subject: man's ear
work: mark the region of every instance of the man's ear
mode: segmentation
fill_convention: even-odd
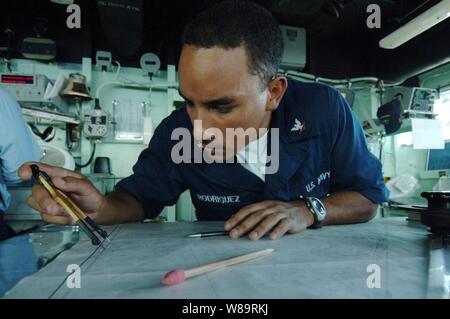
[[[268,85],[268,102],[266,108],[267,111],[272,111],[276,110],[284,95],[288,86],[288,82],[286,78],[281,76],[273,79]]]

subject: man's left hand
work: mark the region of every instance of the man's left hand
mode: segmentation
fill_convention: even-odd
[[[231,217],[225,224],[225,230],[230,232],[231,239],[237,239],[242,236],[247,234],[251,240],[257,240],[267,234],[269,235],[269,239],[277,239],[287,233],[293,234],[301,231],[312,225],[314,221],[314,217],[310,212],[303,201],[286,202],[276,201],[266,201],[254,204],[245,207]]]

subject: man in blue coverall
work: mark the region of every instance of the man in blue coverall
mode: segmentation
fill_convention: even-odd
[[[283,40],[278,24],[271,14],[260,6],[247,2],[225,1],[202,13],[186,27],[183,37],[183,47],[179,63],[179,91],[186,101],[186,106],[174,112],[159,125],[147,149],[143,151],[133,169],[133,175],[119,182],[114,191],[106,196],[101,195],[85,177],[77,173],[40,164],[41,168],[51,175],[56,186],[71,194],[74,200],[100,224],[111,224],[143,220],[147,217],[156,217],[164,207],[175,204],[180,194],[188,188],[195,206],[198,220],[223,220],[233,239],[246,235],[253,241],[265,236],[275,240],[287,233],[297,233],[309,227],[318,228],[323,225],[367,222],[374,217],[378,204],[387,201],[387,192],[383,182],[380,162],[368,150],[362,129],[348,105],[336,90],[322,84],[297,82],[277,75],[283,50]],[[41,186],[35,185],[28,204],[41,212],[45,220],[51,223],[66,224],[71,222],[64,210],[53,201]],[[233,143],[243,135],[230,135],[229,129],[253,130],[260,132],[255,137],[246,139],[243,145]],[[179,152],[179,129],[192,133],[192,147]],[[30,168],[25,164],[19,173],[25,181],[31,178]],[[190,161],[199,151],[212,161]],[[269,172],[264,169],[268,158],[277,165]],[[250,155],[256,156],[259,161],[248,161]]]
[[[14,231],[5,223],[3,214],[9,206],[11,201],[11,196],[7,190],[7,186],[17,186],[23,183],[17,173],[18,168],[27,161],[39,161],[42,156],[42,152],[22,116],[20,106],[8,92],[0,87],[0,240],[6,239],[14,235]]]

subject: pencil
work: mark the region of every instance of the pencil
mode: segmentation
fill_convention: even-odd
[[[185,237],[192,238],[196,238],[211,237],[224,236],[228,236],[229,234],[229,232],[225,231],[215,231],[213,232],[207,232],[191,234],[190,234]]]

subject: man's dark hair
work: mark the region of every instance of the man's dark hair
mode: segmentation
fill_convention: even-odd
[[[249,63],[249,69],[252,74],[259,76],[265,86],[277,72],[281,61],[283,50],[283,40],[281,31],[277,22],[270,12],[261,6],[248,1],[226,0],[202,12],[192,21],[188,24],[183,33],[182,42],[183,45],[190,45],[201,48],[208,48],[217,47],[227,49],[233,49],[243,46],[246,50]]]

